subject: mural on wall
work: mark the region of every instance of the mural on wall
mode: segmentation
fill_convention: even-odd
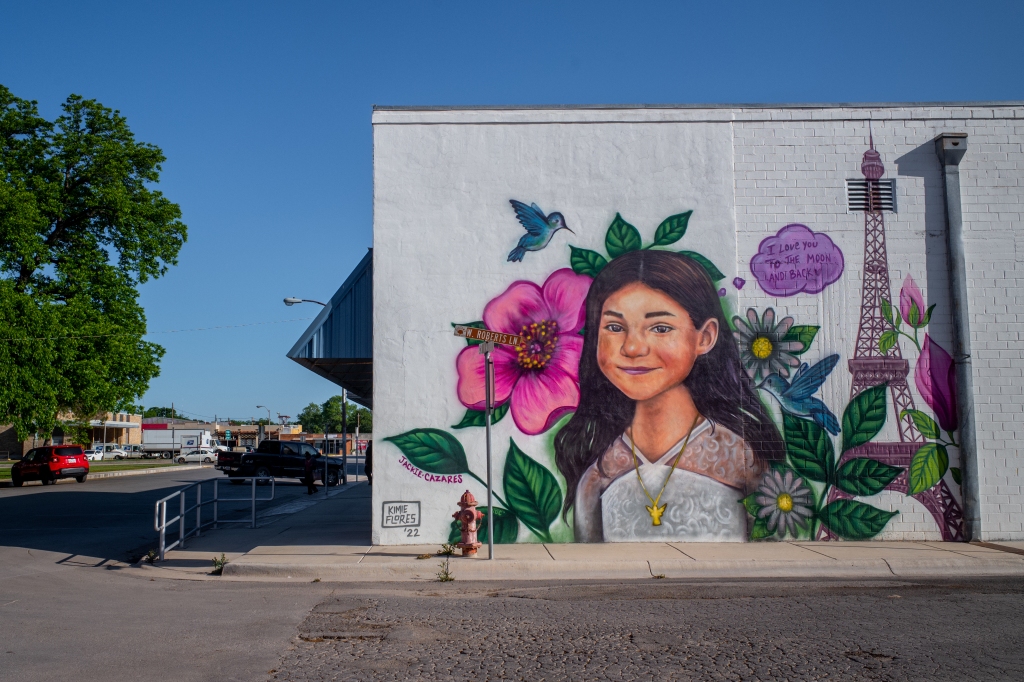
[[[494,542],[740,541],[774,539],[869,539],[877,536],[897,513],[863,499],[891,489],[915,497],[931,511],[945,539],[963,538],[959,504],[942,478],[948,473],[959,485],[959,469],[949,466],[957,419],[951,357],[925,331],[933,315],[911,277],[904,282],[898,309],[891,304],[881,210],[865,213],[865,277],[856,351],[848,363],[854,382],[849,402],[838,411],[817,395],[841,361],[840,355],[813,348],[820,326],[802,324],[770,307],[730,316],[724,273],[702,253],[677,248],[688,231],[692,210],[662,220],[646,245],[638,229],[616,214],[605,234],[604,253],[569,245],[569,263],[538,282],[518,279],[485,305],[477,321],[456,323],[522,337],[521,345],[494,347],[495,422],[510,420],[521,437],[511,436],[495,491]],[[385,438],[397,447],[403,468],[425,481],[487,484],[471,467],[458,433],[484,427],[484,357],[470,338],[453,359],[462,418],[445,428],[429,425]],[[845,266],[844,255],[827,235],[795,222],[761,242],[749,268],[763,291],[779,297],[818,293],[839,279]],[[568,228],[561,213],[546,214],[537,206],[511,200],[515,215],[526,231],[507,259],[514,263],[547,246],[556,232]],[[900,355],[900,338],[908,339],[919,350],[913,381],[935,417],[915,408],[907,382],[908,364]],[[899,443],[876,442],[887,421],[890,403],[900,432]],[[480,522],[480,542],[487,542],[487,518]],[[746,280],[735,276],[732,287],[741,290]],[[460,535],[453,521],[449,541]]]
[[[525,255],[526,251],[538,251],[546,247],[556,232],[563,229],[573,232],[565,223],[563,215],[557,211],[547,215],[534,203],[529,206],[516,200],[509,200],[517,217],[526,232],[520,239],[517,245],[509,254],[507,260],[511,262],[521,262]]]
[[[844,260],[842,252],[827,235],[812,232],[807,226],[800,224],[790,224],[782,228],[775,236],[764,239],[750,263],[750,269],[764,291],[772,296],[790,296],[800,293],[817,294],[839,279],[844,269]]]

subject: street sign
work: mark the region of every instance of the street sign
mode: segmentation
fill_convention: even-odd
[[[512,334],[507,334],[485,329],[460,325],[456,325],[454,329],[454,336],[484,342],[489,342],[513,346],[517,346],[523,344],[523,337]]]
[[[230,430],[226,430],[225,434],[225,438],[229,440],[231,439],[231,432]]]

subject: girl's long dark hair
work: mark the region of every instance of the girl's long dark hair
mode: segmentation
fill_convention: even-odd
[[[698,358],[684,383],[701,415],[743,437],[751,447],[757,460],[763,464],[784,459],[784,445],[778,430],[757,396],[741,363],[738,348],[724,314],[717,291],[703,267],[693,259],[673,252],[641,250],[618,256],[603,268],[592,284],[587,297],[583,348],[579,364],[580,402],[575,414],[555,438],[556,463],[567,484],[563,515],[573,506],[579,480],[585,471],[631,423],[636,404],[609,381],[597,364],[597,343],[603,305],[610,295],[631,283],[641,283],[670,297],[687,311],[694,326],[699,329],[708,319],[718,320],[719,336],[713,349]]]

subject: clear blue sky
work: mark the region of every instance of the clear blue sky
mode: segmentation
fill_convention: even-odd
[[[284,296],[327,299],[372,244],[372,105],[932,101],[1024,99],[1024,51],[1020,47],[1024,2],[602,2],[276,2],[0,2],[0,81],[20,97],[35,99],[50,118],[70,92],[96,99],[125,114],[138,139],[159,145],[168,157],[159,188],[182,208],[190,233],[177,267],[141,290],[151,332],[287,320],[316,315],[319,306],[284,307]],[[283,357],[309,322],[303,320],[219,330],[151,335],[167,349],[161,372],[142,401],[147,405],[170,405],[197,416],[259,416],[256,403],[293,416],[310,401],[321,402],[341,390]]]

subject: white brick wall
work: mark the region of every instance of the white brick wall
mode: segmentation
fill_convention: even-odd
[[[375,112],[375,403],[384,437],[410,428],[453,424],[463,410],[454,397],[453,360],[460,347],[447,330],[447,322],[479,319],[479,310],[516,276],[536,282],[566,263],[565,243],[531,255],[524,264],[508,267],[504,256],[521,231],[509,213],[508,198],[517,197],[565,211],[570,225],[583,227],[570,243],[600,250],[604,228],[617,210],[637,225],[652,226],[673,210],[696,209],[686,245],[722,264],[733,315],[768,307],[821,328],[807,362],[838,352],[843,360],[823,387],[822,398],[838,415],[849,400],[851,376],[845,363],[853,353],[859,319],[864,246],[864,215],[847,213],[845,180],[861,178],[860,164],[868,143],[868,119],[889,178],[897,178],[898,213],[886,215],[891,295],[896,302],[905,276],[912,275],[935,311],[928,333],[946,350],[952,347],[943,190],[933,139],[941,132],[967,132],[969,149],[960,167],[969,281],[975,395],[981,477],[983,540],[1024,539],[1022,440],[1024,430],[1024,266],[1018,247],[1022,226],[1024,105],[964,105],[708,108],[638,108],[414,110]],[[748,266],[760,242],[792,222],[827,234],[845,253],[845,276],[819,294],[773,298],[760,290]],[[382,454],[375,489],[375,542],[396,543],[408,540],[380,530],[380,499],[424,500],[425,527],[420,541],[441,541],[448,536],[447,499],[413,479]],[[880,536],[884,539],[938,539],[938,528],[920,502],[886,491],[872,498],[872,504],[901,511]],[[912,380],[917,348],[903,338],[900,348],[912,367],[908,382],[918,408],[929,411]],[[505,420],[497,430],[542,453],[547,446],[541,436],[528,441]],[[460,432],[475,467],[483,451],[478,433]],[[898,440],[892,411],[880,440]],[[454,272],[474,287],[450,287]],[[739,292],[730,283],[734,272],[747,281]],[[945,481],[959,498],[959,488],[948,473]]]
[[[863,263],[863,215],[846,214],[845,179],[859,177],[871,118],[876,147],[886,167],[886,177],[898,178],[898,214],[886,216],[887,244],[893,298],[897,300],[904,277],[911,273],[930,303],[937,304],[929,332],[940,345],[951,350],[942,181],[932,139],[942,132],[967,132],[969,149],[960,167],[969,279],[975,398],[982,500],[983,539],[1024,539],[1022,458],[1024,454],[1024,268],[1020,253],[1024,175],[1024,107],[934,107],[840,108],[825,110],[749,110],[737,112],[734,137],[738,271],[750,282],[749,260],[760,240],[796,221],[828,235],[845,251],[847,276],[818,296],[803,295],[775,300],[753,285],[740,291],[738,309],[775,307],[795,316],[797,324],[819,324],[823,327],[808,358],[812,361],[836,351],[845,359],[852,356],[859,316],[860,288],[850,282],[859,282]],[[888,492],[872,502],[901,512],[885,530],[884,539],[938,539],[938,533],[918,502]],[[826,403],[840,407],[848,401],[851,375],[842,363],[824,387]],[[913,369],[918,353],[912,343],[902,340],[901,350]],[[917,408],[928,411],[910,376],[909,381]],[[884,439],[897,439],[891,412]],[[959,488],[947,474],[947,482],[959,498]]]

